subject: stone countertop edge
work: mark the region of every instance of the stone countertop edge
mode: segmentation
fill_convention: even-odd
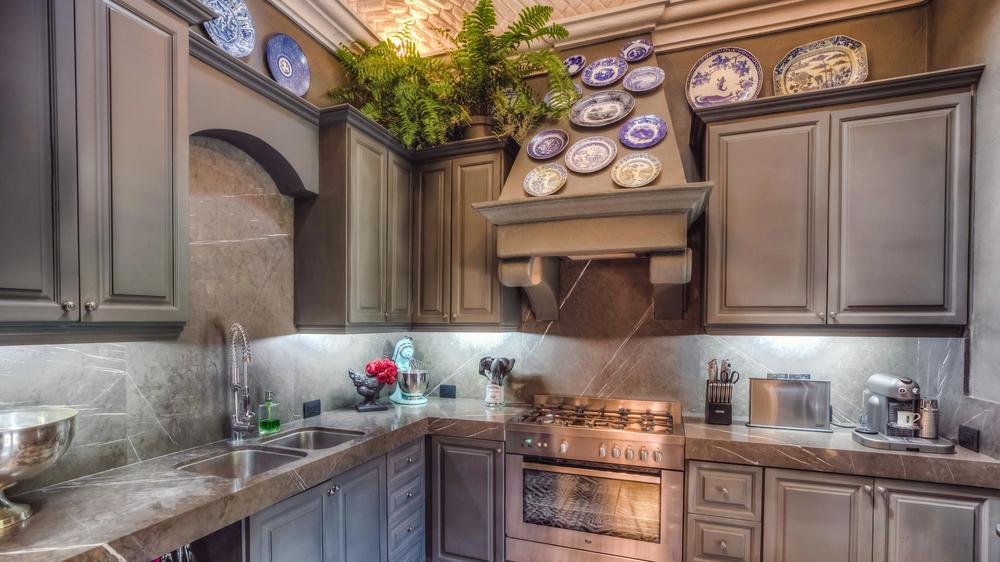
[[[331,449],[310,451],[306,457],[266,473],[243,480],[206,476],[173,468],[177,465],[227,450],[227,441],[220,441],[113,469],[15,496],[14,500],[31,504],[35,513],[20,525],[0,531],[0,562],[71,561],[148,561],[330,479],[340,473],[413,440],[432,434],[503,441],[505,422],[525,410],[517,405],[488,410],[481,400],[430,398],[427,406],[390,406],[387,411],[359,413],[350,408],[325,412],[320,416],[283,425],[281,433],[300,427],[319,426],[366,432],[361,438]]]

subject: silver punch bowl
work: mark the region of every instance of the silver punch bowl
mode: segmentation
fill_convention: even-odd
[[[0,529],[24,521],[31,513],[31,506],[10,502],[3,492],[18,482],[31,478],[53,465],[67,450],[74,434],[77,411],[71,408],[51,407],[33,407],[14,410],[0,410]]]

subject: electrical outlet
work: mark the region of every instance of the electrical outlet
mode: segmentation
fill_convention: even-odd
[[[975,452],[980,452],[980,430],[968,426],[960,425],[958,432],[958,441],[959,445]]]
[[[456,398],[457,394],[457,389],[455,385],[450,385],[442,384],[439,388],[439,396],[443,398]]]
[[[303,418],[308,418],[312,417],[317,416],[321,413],[321,400],[317,399],[316,400],[308,401],[303,403]]]

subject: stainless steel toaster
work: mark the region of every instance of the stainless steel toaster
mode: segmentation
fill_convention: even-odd
[[[757,378],[750,378],[749,419],[747,426],[830,432],[830,381],[794,380],[781,380]]]

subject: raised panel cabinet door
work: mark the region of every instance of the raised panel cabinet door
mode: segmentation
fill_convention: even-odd
[[[495,441],[433,436],[431,448],[431,524],[432,560],[436,562],[461,562],[482,561],[499,562],[504,560],[504,512],[503,443]]]
[[[452,214],[451,224],[452,242],[451,323],[498,323],[501,319],[501,289],[498,277],[496,251],[496,228],[472,207],[473,203],[495,200],[499,194],[502,184],[502,158],[499,151],[456,158],[452,161]]]
[[[282,501],[250,517],[248,530],[249,542],[249,562],[283,562],[293,560],[297,562],[323,562],[328,559],[324,557],[324,498],[327,490],[326,486],[319,486]]]
[[[924,483],[876,479],[875,483],[874,544],[874,562],[946,561],[951,562],[995,562],[1000,559],[996,529],[1000,519],[1000,496],[989,495],[983,490]]]
[[[4,92],[4,102],[0,107],[0,165],[3,175],[0,185],[0,322],[57,321],[78,321],[80,316],[77,236],[76,129],[73,4],[54,0],[11,0],[0,3],[0,91]]]
[[[387,282],[386,259],[388,245],[386,228],[388,149],[373,139],[353,128],[348,129],[349,153],[348,172],[349,272],[349,304],[348,319],[350,323],[385,323],[387,319],[386,286]]]
[[[333,478],[324,487],[324,510],[325,562],[386,562],[388,555],[387,528],[386,463],[384,456],[380,456]],[[284,560],[296,560],[293,556]]]
[[[413,252],[414,258],[414,323],[425,324],[446,324],[450,322],[451,290],[451,177],[452,168],[450,160],[424,165],[418,169],[414,202],[414,214]]]
[[[833,112],[831,140],[830,315],[833,324],[963,324],[967,322],[972,106],[971,93],[961,93],[890,103]]]
[[[183,322],[187,316],[187,269],[188,242],[187,223],[188,163],[187,70],[188,58],[187,25],[160,5],[142,0],[83,0],[75,2],[79,156],[80,283],[84,322]]]
[[[411,181],[412,171],[409,162],[404,158],[392,154],[390,161],[388,183],[388,240],[387,269],[388,273],[387,294],[389,321],[393,323],[410,323],[412,318],[412,252],[411,248],[413,199]]]
[[[766,469],[764,486],[763,559],[769,562],[872,562],[873,478],[788,470]]]
[[[825,323],[827,270],[828,174],[829,114],[825,111],[791,116],[751,120],[710,127],[707,149],[708,179],[715,182],[708,212],[707,324],[725,324],[812,325]]]

